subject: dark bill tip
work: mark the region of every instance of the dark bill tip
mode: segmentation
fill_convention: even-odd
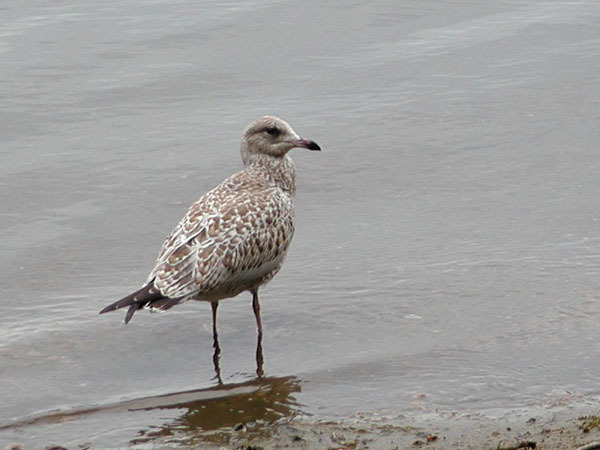
[[[308,141],[307,149],[315,151],[321,151],[321,149],[319,145],[316,142],[312,141]]]
[[[301,140],[291,141],[289,142],[293,142],[294,146],[304,148],[315,151],[320,151],[321,149],[319,145],[315,142],[310,140],[304,139],[299,139]]]

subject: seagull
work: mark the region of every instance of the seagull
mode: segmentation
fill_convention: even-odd
[[[128,307],[124,322],[128,323],[136,311],[143,308],[162,311],[189,300],[207,301],[211,303],[215,350],[218,346],[216,319],[219,301],[249,291],[252,295],[252,305],[260,341],[262,330],[258,290],[278,273],[284,261],[294,233],[295,165],[288,153],[293,147],[321,151],[320,146],[314,141],[300,138],[288,123],[274,116],[263,116],[249,124],[244,132],[241,144],[241,157],[245,168],[227,178],[192,204],[182,219],[164,241],[155,264],[145,283],[140,289],[105,307],[100,314]]]

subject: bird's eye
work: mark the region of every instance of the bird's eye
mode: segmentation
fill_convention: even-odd
[[[279,130],[275,127],[270,127],[265,130],[267,134],[272,135],[270,136],[275,136],[279,135]]]

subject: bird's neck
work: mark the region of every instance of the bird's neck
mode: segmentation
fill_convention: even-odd
[[[257,168],[263,173],[268,184],[273,184],[287,192],[293,197],[295,194],[295,184],[296,174],[295,165],[291,157],[287,154],[280,157],[263,154],[254,154],[243,161],[246,168]]]

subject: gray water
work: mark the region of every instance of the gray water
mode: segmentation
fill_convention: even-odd
[[[595,0],[471,2],[466,1],[272,2],[113,1],[45,2],[6,2],[0,9],[1,268],[0,411],[0,441],[40,445],[52,440],[66,445],[121,446],[160,441],[171,432],[188,442],[239,423],[268,423],[297,414],[323,418],[349,417],[359,411],[405,417],[442,411],[502,413],[512,409],[578,400],[600,406],[600,74],[600,6]],[[292,151],[298,167],[297,230],[289,256],[280,274],[262,292],[264,378],[256,378],[256,330],[248,293],[222,303],[219,313],[221,387],[215,379],[209,305],[189,302],[163,314],[139,313],[124,327],[121,312],[98,316],[98,310],[142,285],[164,238],[192,201],[241,166],[238,147],[243,128],[260,114],[276,114],[288,120],[298,133],[321,144],[323,153]]]

